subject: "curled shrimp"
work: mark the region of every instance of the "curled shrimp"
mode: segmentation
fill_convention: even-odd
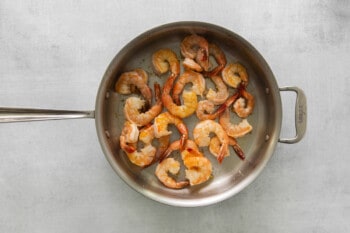
[[[245,135],[253,130],[253,128],[249,123],[247,119],[243,119],[240,123],[236,124],[231,123],[230,120],[230,114],[228,109],[226,109],[220,117],[219,120],[220,125],[223,127],[226,132],[228,136],[236,138],[241,137]]]
[[[217,92],[210,88],[209,88],[206,98],[211,101],[216,105],[217,105],[221,104],[225,102],[229,95],[229,92],[227,87],[220,76],[214,75],[215,76],[211,76],[211,80],[215,83],[216,87],[218,90]]]
[[[179,189],[184,187],[188,185],[190,183],[187,181],[181,181],[177,182],[174,178],[170,177],[168,173],[175,175],[179,173],[180,169],[180,163],[173,158],[166,158],[157,165],[156,169],[155,174],[159,180],[161,182],[166,186],[170,188]]]
[[[211,145],[210,144],[210,134],[213,133],[219,138],[221,144],[219,152],[217,158],[220,164],[224,158],[226,154],[229,154],[228,146],[229,142],[228,136],[222,126],[218,123],[212,120],[205,120],[196,124],[195,129],[194,127],[193,134],[194,140],[199,147],[203,147]]]
[[[210,77],[220,74],[220,73],[227,63],[225,54],[224,53],[216,44],[210,43],[209,46],[209,55],[211,55],[215,58],[217,65],[215,68],[208,72],[206,72],[206,75]]]
[[[239,96],[239,92],[237,92],[234,94],[225,100],[225,101],[220,107],[215,110],[215,104],[211,101],[207,100],[203,100],[198,103],[198,107],[196,111],[196,116],[197,114],[198,119],[203,120],[213,120],[220,116],[238,97]]]
[[[115,91],[120,94],[131,94],[133,90],[133,87],[136,86],[146,100],[147,101],[147,105],[150,106],[151,105],[152,97],[152,92],[148,85],[147,84],[148,77],[146,72],[142,70],[138,69],[135,69],[137,70],[122,73],[119,78],[115,85]]]
[[[191,186],[201,184],[205,182],[211,177],[212,171],[212,167],[211,163],[209,159],[205,157],[187,157],[184,161],[184,165],[185,165],[187,169],[185,171],[186,177],[189,181]]]
[[[229,63],[222,71],[222,75],[224,82],[228,85],[232,87],[237,88],[239,84],[243,84],[241,85],[246,86],[248,85],[248,75],[245,67],[242,65],[238,63]]]
[[[142,142],[144,144],[143,148],[140,149],[140,151],[134,150],[135,151],[130,151],[124,150],[128,157],[131,162],[136,165],[141,167],[145,167],[150,165],[155,159],[155,157],[157,149],[151,144],[153,140],[154,137],[153,126],[151,125],[141,129],[139,132],[138,141]],[[137,142],[135,142],[131,144],[131,145],[136,148],[137,146]]]
[[[155,70],[159,75],[162,74],[166,73],[170,69],[172,76],[178,76],[180,72],[180,65],[176,54],[170,49],[166,48],[167,49],[161,49],[155,52],[152,56],[152,63]]]
[[[126,118],[131,122],[139,126],[143,126],[146,125],[152,121],[162,110],[162,104],[161,97],[160,88],[159,84],[155,83],[154,86],[156,100],[156,104],[151,107],[147,112],[141,113],[140,114],[140,110],[144,107],[145,103],[145,101],[137,97],[130,97],[126,100],[124,108],[124,113]]]
[[[240,93],[241,97],[236,100],[236,101],[233,105],[233,109],[239,117],[244,118],[245,118],[250,115],[253,111],[255,104],[255,100],[253,95],[248,92],[245,88],[241,88]]]
[[[206,71],[209,69],[209,45],[206,39],[203,37],[194,34],[184,38],[180,45],[181,53],[185,58],[195,59],[198,64]]]
[[[122,150],[128,153],[131,153],[135,151],[136,149],[134,145],[138,140],[139,134],[139,130],[136,124],[134,124],[128,121],[126,121],[122,130],[120,137],[120,146]],[[128,145],[131,144],[133,145]]]
[[[185,118],[191,115],[196,111],[198,103],[197,100],[197,96],[195,92],[191,91],[184,90],[182,94],[183,101],[183,105],[178,106],[174,101],[170,94],[172,88],[176,77],[172,76],[170,76],[167,80],[163,87],[162,100],[162,101],[164,105],[170,113],[181,118]]]
[[[202,96],[204,91],[205,91],[205,80],[202,74],[193,71],[187,70],[179,77],[174,85],[173,90],[173,95],[174,102],[178,105],[182,104],[181,103],[180,98],[180,94],[183,90],[186,84],[188,83],[192,83],[192,86],[191,91],[192,91],[198,95]]]
[[[220,148],[221,145],[219,140],[217,136],[216,136],[212,138],[211,139],[209,147],[209,151],[216,157],[217,157],[219,152]],[[231,137],[229,137],[229,145],[232,146],[232,147],[239,158],[240,157],[243,161],[245,158],[245,156],[243,151],[239,145],[238,144],[235,138]],[[229,155],[227,154],[226,154],[225,157]]]
[[[187,57],[186,56],[182,63],[186,71],[187,70],[192,70],[198,72],[202,72],[203,70],[203,68],[197,63],[192,59]]]
[[[175,116],[174,116],[168,112],[163,112],[154,119],[154,129],[155,137],[159,138],[165,136],[169,135],[173,132],[167,130],[169,124],[174,124],[177,128],[182,136],[181,137],[180,139],[181,143],[181,147],[182,149],[185,144],[188,137],[188,131],[187,127],[181,119]]]

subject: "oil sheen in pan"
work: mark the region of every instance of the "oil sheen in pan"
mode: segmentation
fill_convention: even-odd
[[[232,183],[232,176],[236,177],[241,175],[241,166],[248,163],[253,155],[258,156],[254,152],[255,148],[260,148],[259,144],[264,142],[260,133],[263,129],[264,124],[258,123],[259,119],[264,121],[265,117],[264,109],[259,106],[264,106],[264,100],[255,96],[263,96],[265,93],[257,93],[263,91],[259,86],[257,76],[253,68],[249,66],[250,62],[245,62],[246,58],[242,57],[234,48],[230,48],[219,41],[210,41],[219,45],[225,53],[228,63],[233,62],[239,62],[246,67],[249,77],[249,84],[247,88],[250,93],[255,97],[256,104],[253,113],[247,119],[253,127],[253,131],[249,134],[237,140],[239,144],[245,153],[247,159],[241,161],[230,146],[230,152],[231,156],[225,158],[222,164],[218,164],[216,158],[212,156],[207,148],[199,148],[212,163],[213,167],[213,178],[207,182],[197,187],[191,187],[190,190],[182,189],[173,192],[191,192],[199,189],[203,191],[209,182],[211,187],[228,182]],[[183,59],[180,54],[180,45],[182,37],[173,37],[164,41],[166,42],[153,44],[137,51],[125,66],[123,72],[132,70],[136,68],[142,68],[148,73],[149,79],[148,84],[153,90],[153,84],[156,82],[163,85],[169,74],[158,76],[154,73],[151,60],[153,53],[157,50],[163,48],[171,48],[177,55],[180,60],[181,74],[183,71],[182,63]],[[160,184],[154,174],[156,164],[143,169],[131,164],[123,151],[119,149],[118,157],[125,163],[134,177],[140,179],[140,183],[154,187],[163,184]],[[121,132],[121,128],[125,120],[123,109],[125,100],[132,95],[126,96],[112,93],[110,98],[116,98],[110,102],[117,103],[117,106],[113,106],[115,110],[115,120],[112,124],[112,128],[117,128],[116,132]],[[192,130],[199,119],[193,113],[190,117],[183,119],[189,130],[189,138],[193,139]],[[178,140],[180,135],[174,126],[170,126],[170,130],[174,133],[171,136],[171,141]],[[241,120],[230,108],[231,114],[231,121],[236,123]],[[206,83],[207,89],[214,86],[210,79],[206,78]],[[184,178],[184,169],[181,169],[178,179],[180,180]],[[176,152],[171,155],[181,161],[179,154],[180,153]],[[229,88],[231,95],[236,91],[233,88]],[[215,60],[211,60],[212,64],[215,64]],[[199,102],[202,97],[198,97]],[[120,135],[114,135],[115,138]],[[163,111],[167,111],[164,107]]]

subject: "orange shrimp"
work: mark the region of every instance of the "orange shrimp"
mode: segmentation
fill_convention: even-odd
[[[168,130],[168,125],[170,124],[174,124],[177,128],[182,136],[181,137],[180,142],[181,140],[181,147],[182,149],[185,144],[188,137],[188,131],[187,127],[183,121],[179,118],[173,115],[168,112],[163,112],[154,119],[154,127],[155,137],[158,138],[169,135],[173,132],[169,131]]]
[[[209,69],[209,45],[206,39],[203,37],[194,34],[189,36],[185,37],[180,46],[181,50],[181,54],[186,58],[195,59],[198,64],[206,71]]]
[[[203,147],[211,145],[210,144],[210,133],[214,133],[219,139],[221,144],[219,154],[218,152],[217,160],[218,160],[220,164],[224,158],[226,154],[229,154],[228,146],[229,144],[229,140],[227,135],[225,131],[222,126],[218,123],[212,120],[205,120],[198,123],[197,123],[193,131],[193,134],[194,140],[199,147]]]
[[[222,71],[222,76],[225,83],[230,86],[234,88],[237,88],[239,84],[243,84],[241,85],[246,86],[248,85],[248,75],[245,67],[239,63],[229,63]]]
[[[156,176],[159,180],[162,183],[167,187],[171,188],[178,189],[182,188],[188,185],[190,183],[187,181],[181,181],[177,182],[174,178],[170,177],[168,173],[170,173],[174,175],[178,174],[180,170],[180,163],[173,158],[166,158],[157,165],[155,173]]]
[[[220,142],[218,137],[216,136],[211,139],[209,147],[209,151],[216,157],[217,157],[220,150],[221,143]],[[239,145],[238,144],[235,138],[231,137],[229,137],[229,145],[232,146],[232,147],[237,155],[237,156],[243,160],[245,159],[245,155],[243,151]],[[225,157],[229,155],[227,154],[226,154]]]
[[[167,49],[161,49],[155,52],[152,56],[152,63],[155,70],[159,75],[165,73],[170,70],[169,69],[170,67],[171,75],[174,76],[178,76],[180,72],[180,66],[179,61],[176,54],[170,49],[166,48]]]
[[[139,134],[139,131],[136,124],[134,124],[128,121],[126,121],[122,130],[122,132],[120,136],[120,146],[122,150],[128,153],[132,153],[133,152],[137,149],[134,147],[136,146],[132,145],[138,141]]]
[[[253,111],[255,105],[255,101],[254,96],[247,91],[246,88],[241,88],[240,93],[240,95],[243,97],[238,98],[234,104],[233,105],[233,109],[239,117],[244,118],[248,117]]]
[[[217,44],[210,43],[209,46],[209,55],[211,55],[215,58],[217,65],[215,68],[208,72],[206,72],[206,75],[210,77],[220,74],[220,73],[222,70],[226,65],[227,61],[226,62],[226,57],[224,53],[221,49],[221,48],[216,45]]]
[[[228,89],[226,85],[223,81],[221,77],[217,75],[213,75],[215,76],[211,76],[211,79],[215,84],[218,90],[216,93],[213,89],[209,88],[206,98],[211,101],[216,105],[217,105],[221,104],[225,102],[229,95],[229,93]]]
[[[230,114],[228,109],[227,108],[221,116],[220,115],[219,122],[222,127],[223,127],[227,134],[228,135],[235,138],[241,137],[245,135],[253,130],[253,128],[249,123],[247,119],[243,119],[239,124],[234,124],[230,122]]]
[[[126,118],[131,122],[139,126],[143,126],[146,125],[152,121],[162,110],[162,104],[161,97],[160,88],[159,84],[155,83],[154,86],[155,93],[156,99],[156,104],[151,107],[148,111],[144,113],[140,113],[140,111],[143,107],[145,103],[145,101],[137,97],[130,97],[126,100],[124,108],[124,113]]]
[[[187,83],[192,83],[192,86],[191,91],[192,91],[197,94],[197,95],[202,96],[204,91],[205,91],[205,80],[203,76],[199,73],[193,71],[187,70],[179,77],[174,85],[173,90],[173,94],[172,94],[174,101],[177,105],[181,105],[180,97],[180,93],[182,92],[184,88]]]
[[[148,78],[143,75],[148,74],[144,72],[146,71],[142,71],[138,69],[136,70],[122,73],[119,78],[115,85],[115,91],[120,94],[131,94],[132,92],[133,86],[136,86],[147,101],[147,105],[149,106],[151,105],[152,97],[152,92],[148,85],[147,84],[147,80]]]

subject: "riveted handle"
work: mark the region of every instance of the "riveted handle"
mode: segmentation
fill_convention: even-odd
[[[94,118],[94,111],[82,111],[60,110],[44,109],[22,108],[14,108],[0,107],[0,123],[20,122],[29,121],[55,120],[67,119],[88,118]]]
[[[290,143],[290,144],[299,142],[303,137],[306,131],[307,119],[307,106],[306,97],[304,93],[300,88],[296,87],[283,87],[278,90],[283,91],[291,91],[295,92],[297,96],[296,95],[295,116],[295,121],[296,133],[295,137],[291,138],[281,138],[280,137],[279,142],[284,143]]]

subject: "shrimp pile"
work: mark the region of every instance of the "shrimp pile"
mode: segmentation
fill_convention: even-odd
[[[155,175],[160,183],[170,188],[179,189],[204,183],[213,177],[213,169],[212,162],[220,164],[230,155],[230,148],[241,160],[245,160],[245,154],[238,141],[253,130],[253,126],[249,123],[248,118],[254,111],[255,102],[254,95],[248,92],[249,78],[247,70],[239,61],[228,61],[223,50],[216,44],[199,35],[194,34],[184,37],[179,46],[179,52],[168,48],[160,48],[150,56],[153,70],[145,70],[138,68],[120,74],[115,85],[115,93],[128,96],[124,105],[125,122],[119,138],[120,146],[132,164],[144,168],[156,164]],[[163,86],[155,82],[153,90],[148,83],[151,74],[164,80]],[[199,121],[194,125],[193,132],[189,132],[187,121],[194,114]],[[180,136],[175,140],[171,140],[172,130],[177,130]],[[205,155],[202,151],[203,148],[208,148],[211,155]],[[181,166],[183,166],[185,175],[180,177]],[[172,153],[177,150],[181,153]],[[210,87],[206,84],[214,84]],[[169,124],[175,127],[169,128]],[[212,155],[215,159],[210,159]]]

